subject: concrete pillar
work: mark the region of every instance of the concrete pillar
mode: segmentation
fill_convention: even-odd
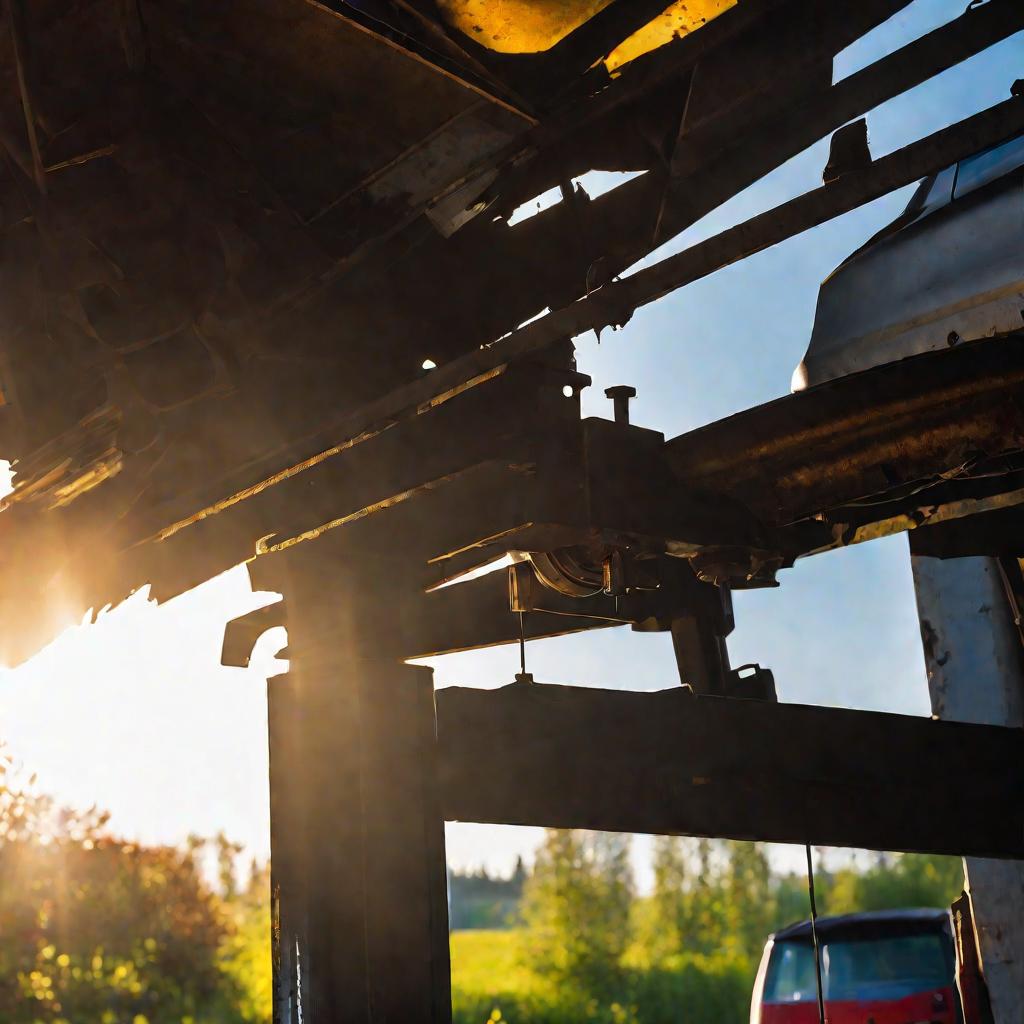
[[[972,723],[1024,727],[1024,664],[1019,633],[1014,622],[996,559],[977,557],[947,559],[913,555],[912,565],[933,714],[941,718]],[[965,874],[979,936],[983,968],[991,999],[996,1024],[1020,1024],[1024,997],[1024,862],[965,858]]]

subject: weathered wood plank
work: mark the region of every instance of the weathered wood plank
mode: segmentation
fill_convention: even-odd
[[[656,833],[1000,857],[1024,857],[1024,735],[1021,731],[867,712],[692,695],[682,687],[648,694],[522,683],[493,691],[450,688],[436,696],[442,799],[446,819]]]

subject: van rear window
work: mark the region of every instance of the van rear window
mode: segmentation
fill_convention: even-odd
[[[998,145],[964,160],[960,161],[955,188],[955,198],[958,199],[987,184],[1011,173],[1024,165],[1024,136],[1020,136],[1008,142]]]
[[[763,1002],[795,1002],[816,1000],[816,986],[813,947],[808,943],[785,941],[774,945],[766,979]]]
[[[826,999],[836,1001],[880,1000],[899,999],[916,993],[944,987],[952,983],[951,967],[946,953],[944,937],[935,931],[865,939],[833,939],[822,944],[823,985]],[[771,1003],[790,1003],[816,1000],[816,990],[813,949],[808,941],[781,941],[774,946],[765,986],[764,1001]]]

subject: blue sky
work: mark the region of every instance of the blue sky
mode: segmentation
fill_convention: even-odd
[[[786,393],[810,334],[819,283],[839,262],[898,214],[914,189],[910,187],[695,283],[636,314],[622,331],[577,339],[579,367],[595,380],[584,396],[584,415],[611,415],[603,389],[622,382],[637,387],[631,420],[673,436]],[[906,540],[899,536],[805,560],[780,575],[780,589],[735,594],[736,628],[728,643],[733,664],[758,661],[774,670],[781,700],[915,714],[930,713]],[[1020,34],[868,114],[870,145],[877,157],[1008,97],[1010,84],[1024,73],[1024,39]],[[677,679],[669,638],[617,630],[529,644],[528,665],[538,679],[632,689],[671,686]],[[824,139],[646,259],[645,264],[683,248],[820,184],[829,144]],[[963,0],[919,0],[838,57],[833,71],[836,81],[963,12]],[[438,685],[508,682],[516,670],[517,652],[506,650],[455,655],[434,661]],[[493,858],[497,832],[487,826],[449,825],[449,851],[454,858]],[[537,841],[533,830],[501,830],[509,849]]]
[[[159,608],[137,597],[90,627],[75,627],[44,653],[15,671],[0,671],[0,729],[12,751],[39,775],[39,786],[75,804],[98,803],[112,810],[114,827],[147,840],[177,841],[190,831],[210,834],[221,827],[259,853],[267,849],[264,657],[248,672],[218,666],[221,624],[253,605],[243,573],[236,571]],[[624,330],[578,339],[579,367],[595,379],[584,399],[584,414],[610,416],[604,387],[625,382],[638,388],[632,420],[671,436],[784,394],[809,337],[819,282],[849,253],[901,210],[908,189],[713,275],[637,313]],[[774,669],[781,700],[927,714],[928,704],[905,537],[898,537],[810,559],[781,574],[781,589],[736,594],[737,627],[729,646],[734,665],[755,660]],[[879,155],[1008,97],[1010,84],[1024,73],[1024,38],[1020,35],[867,115],[872,152]],[[634,689],[674,686],[677,680],[668,637],[616,630],[529,644],[529,667],[540,680]],[[828,149],[827,140],[806,151],[654,255],[666,255],[819,184]],[[962,12],[966,0],[920,0],[836,59],[838,79]],[[501,869],[537,844],[539,830],[453,824],[448,831],[450,861],[457,866],[485,863]],[[512,680],[519,654],[506,648],[435,659],[437,684],[498,685]],[[637,863],[642,875],[645,844],[640,842]]]

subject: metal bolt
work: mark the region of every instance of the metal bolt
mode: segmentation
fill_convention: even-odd
[[[621,550],[615,550],[610,553],[603,563],[603,587],[604,593],[610,596],[621,596],[627,593],[625,564]]]
[[[605,396],[613,401],[614,421],[621,424],[629,424],[629,401],[637,395],[635,387],[624,385],[619,385],[605,389]]]

